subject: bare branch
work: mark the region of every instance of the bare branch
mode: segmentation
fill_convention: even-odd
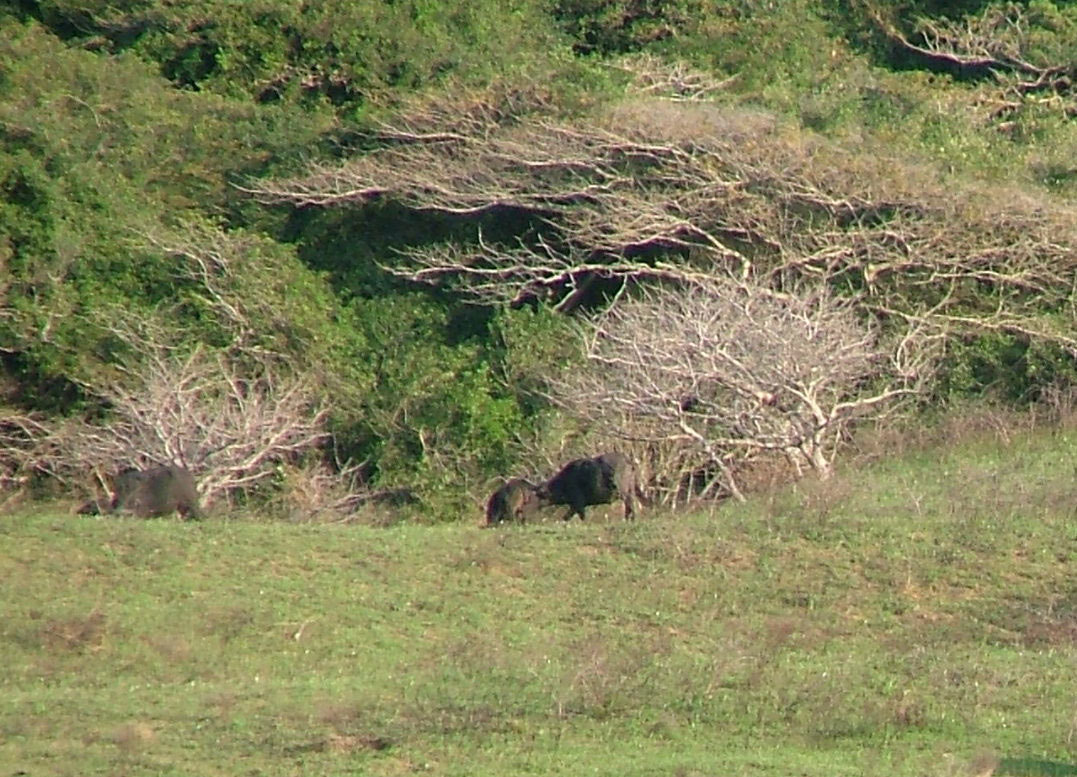
[[[714,279],[701,284],[644,292],[613,307],[594,322],[585,350],[586,363],[553,383],[555,399],[571,413],[631,438],[678,445],[697,453],[684,459],[692,467],[680,477],[709,468],[727,493],[741,497],[734,473],[738,464],[762,452],[778,452],[826,477],[849,424],[902,396],[915,394],[930,376],[931,342],[908,330],[897,342],[887,343],[875,327],[858,316],[852,304],[818,288],[776,297],[766,288],[734,278]]]
[[[628,73],[633,78],[632,88],[644,95],[657,96],[676,101],[702,101],[729,87],[739,78],[735,75],[725,79],[715,79],[711,74],[698,70],[683,62],[670,62],[648,53],[640,53],[624,57],[610,66]]]
[[[1010,331],[1070,349],[1075,325],[1070,291],[1077,285],[1077,210],[1064,203],[990,185],[942,183],[932,171],[879,155],[846,153],[819,140],[790,134],[768,116],[708,103],[634,99],[579,124],[557,123],[534,112],[512,117],[494,110],[451,130],[442,112],[420,124],[423,133],[451,132],[452,138],[396,145],[292,181],[261,182],[252,188],[263,201],[329,205],[363,202],[372,191],[418,210],[471,215],[505,207],[532,214],[531,229],[511,243],[490,241],[478,230],[473,240],[405,248],[387,269],[417,281],[450,285],[482,302],[517,302],[537,296],[564,310],[576,305],[593,279],[686,284],[703,277],[731,272],[741,278],[756,277],[776,293],[806,280],[858,292],[881,315],[933,320],[935,327]],[[985,308],[983,299],[996,299],[998,307]],[[411,129],[417,123],[403,117],[400,125]]]
[[[887,36],[907,52],[932,66],[947,69],[961,76],[992,80],[998,87],[998,96],[985,102],[991,106],[993,118],[1005,117],[1020,109],[1029,96],[1045,93],[1062,104],[1065,112],[1071,116],[1077,113],[1077,106],[1074,102],[1073,85],[1077,67],[1072,60],[1049,62],[1042,53],[1034,53],[1042,37],[1041,31],[1035,29],[1029,18],[1029,10],[1015,3],[991,4],[980,14],[959,20],[922,18],[910,38],[876,12],[873,20]]]

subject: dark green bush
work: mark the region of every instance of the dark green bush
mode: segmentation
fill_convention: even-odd
[[[83,0],[52,0],[40,3],[32,15],[70,42],[110,52],[131,51],[159,66],[161,73],[175,84],[188,89],[254,97],[261,102],[285,101],[324,102],[353,108],[385,99],[390,92],[425,87],[450,74],[484,75],[517,69],[523,61],[554,53],[559,45],[551,25],[545,23],[542,4],[525,0],[480,0],[459,5],[414,0],[398,3],[346,0],[299,4],[286,0],[234,3],[207,0],[179,3],[139,0],[88,3]]]
[[[953,338],[948,344],[935,399],[944,405],[953,401],[986,398],[1012,406],[1023,406],[1042,400],[1046,392],[1053,387],[1077,384],[1077,368],[1071,355],[1056,347],[1046,346],[1016,335],[997,334]]]

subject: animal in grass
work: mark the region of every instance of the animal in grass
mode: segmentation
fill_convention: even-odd
[[[83,515],[100,515],[109,511],[109,504],[100,500],[92,499],[80,505],[75,511],[76,514]]]
[[[115,494],[111,507],[114,513],[130,513],[139,517],[156,517],[178,512],[184,517],[196,520],[202,517],[198,494],[193,476],[186,468],[174,464],[143,470],[128,469],[118,475],[115,482]]]
[[[186,468],[174,465],[165,465],[143,470],[128,468],[116,475],[113,482],[114,498],[102,509],[102,502],[95,500],[88,502],[79,508],[78,512],[84,514],[99,514],[103,512],[111,514],[130,514],[140,517],[158,517],[177,512],[186,518],[197,520],[203,517],[193,476]]]
[[[493,525],[508,521],[524,521],[529,513],[538,507],[538,500],[533,484],[521,478],[514,478],[508,480],[491,495],[486,504],[486,525]]]
[[[636,470],[629,458],[617,452],[608,452],[592,458],[581,458],[570,461],[553,477],[536,487],[535,492],[541,505],[566,505],[570,508],[563,520],[569,520],[576,514],[584,521],[586,506],[611,503],[618,498],[623,501],[625,519],[635,518],[635,497],[638,493]]]

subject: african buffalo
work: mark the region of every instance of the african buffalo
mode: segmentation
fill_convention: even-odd
[[[100,515],[109,511],[109,504],[101,500],[93,499],[80,505],[75,511],[78,515]]]
[[[631,461],[621,453],[611,452],[591,458],[583,458],[570,461],[558,473],[535,489],[540,504],[567,505],[570,509],[563,519],[568,520],[574,515],[579,515],[581,520],[585,520],[585,507],[590,505],[607,504],[619,497],[624,503],[624,515],[627,520],[635,517],[634,500],[637,490],[635,469]]]
[[[202,517],[198,495],[193,477],[188,470],[179,466],[170,465],[155,467],[147,470],[125,469],[113,478],[114,497],[109,504],[99,500],[91,500],[80,507],[77,512],[81,514],[120,513],[132,514],[139,517],[158,517],[178,512],[185,517],[196,520]]]
[[[524,479],[514,478],[507,481],[490,496],[486,505],[486,525],[492,525],[506,521],[515,520],[523,521],[528,513],[537,507],[537,498],[533,485]]]
[[[115,496],[111,506],[113,512],[134,514],[139,517],[156,517],[178,512],[185,517],[196,520],[202,517],[194,479],[188,470],[180,466],[168,465],[141,471],[130,469],[119,474],[115,481]]]

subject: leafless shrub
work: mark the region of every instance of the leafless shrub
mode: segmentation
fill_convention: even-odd
[[[618,431],[627,438],[671,445],[680,453],[679,481],[703,471],[711,478],[700,490],[702,494],[726,493],[742,497],[734,473],[740,464],[763,452],[780,452],[798,471],[810,466],[823,478],[830,476],[833,459],[854,419],[880,410],[887,402],[915,392],[929,373],[929,353],[907,339],[891,344],[847,302],[819,288],[811,293],[778,295],[756,284],[717,278],[706,283],[668,289],[642,291],[632,299],[620,301],[595,321],[585,353],[585,361],[554,382],[555,397],[570,413]]]
[[[274,477],[274,466],[321,443],[326,437],[323,425],[328,411],[318,400],[312,383],[265,359],[243,365],[237,356],[198,348],[188,353],[167,342],[168,334],[154,329],[150,321],[111,324],[112,331],[134,357],[131,365],[119,367],[120,377],[103,385],[87,387],[107,401],[114,413],[109,426],[83,437],[92,439],[94,448],[112,453],[114,460],[142,466],[153,463],[180,463],[196,474],[203,497],[208,501]],[[248,363],[252,356],[245,352],[242,357]]]
[[[200,339],[177,323],[176,310],[164,309],[151,313],[104,307],[91,312],[86,323],[96,331],[105,360],[72,378],[106,411],[102,417],[54,419],[15,413],[0,417],[0,479],[7,488],[24,483],[32,475],[50,476],[71,488],[109,491],[109,475],[126,466],[141,468],[162,464],[181,464],[194,474],[204,501],[210,503],[271,482],[279,484],[283,469],[321,447],[328,437],[325,424],[329,411],[319,360],[318,321],[286,289],[296,279],[286,271],[288,257],[262,237],[241,232],[229,233],[208,222],[188,221],[173,229],[139,235],[133,240],[139,249],[157,251],[174,258],[175,275],[187,292],[177,304],[197,307],[200,314],[215,318],[231,339],[215,346],[191,345]],[[328,500],[314,510],[340,511],[360,501],[361,485],[345,466],[331,488],[326,471],[311,472],[303,499],[313,500],[316,493]]]
[[[283,465],[281,469],[281,490],[277,502],[289,519],[298,522],[328,521],[341,522],[354,520],[358,511],[366,504],[376,500],[376,495],[369,492],[362,481],[362,466],[353,464],[338,468],[330,467],[322,458],[312,461]]]
[[[107,419],[53,421],[15,414],[0,420],[0,429],[7,438],[0,464],[9,479],[25,478],[32,473],[51,476],[63,482],[83,485],[90,474],[101,488],[108,489],[108,475],[125,466],[143,468],[157,464],[179,464],[191,470],[207,503],[275,477],[277,465],[319,445],[326,437],[324,422],[328,412],[307,380],[265,361],[252,367],[249,354],[243,364],[229,354],[201,348],[186,350],[170,340],[177,334],[153,319],[126,320],[117,316],[109,325],[114,336],[126,347],[126,360],[98,381],[84,386],[87,392],[101,399],[111,410]]]

